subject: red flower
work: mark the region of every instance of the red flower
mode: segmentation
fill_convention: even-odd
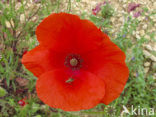
[[[26,104],[24,99],[20,100],[19,99],[18,104],[21,106],[25,106],[25,104]]]
[[[125,63],[125,54],[111,41],[107,35],[103,33],[91,22],[87,20],[81,20],[78,16],[70,14],[64,13],[54,13],[49,16],[42,21],[37,28],[36,32],[37,38],[40,44],[35,48],[28,52],[23,56],[22,61],[26,68],[30,70],[34,75],[38,77],[36,87],[37,93],[40,99],[45,103],[52,107],[56,108],[60,108],[67,111],[75,111],[83,109],[89,109],[95,106],[99,103],[109,104],[111,102],[119,96],[123,90],[127,80],[129,72],[127,67]]]

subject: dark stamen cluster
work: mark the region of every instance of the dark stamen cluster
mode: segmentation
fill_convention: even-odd
[[[80,55],[76,54],[70,54],[66,57],[65,62],[66,63],[64,63],[66,67],[68,67],[72,69],[73,70],[77,70],[81,68],[82,66],[82,58],[81,60]]]

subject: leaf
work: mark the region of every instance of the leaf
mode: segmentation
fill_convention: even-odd
[[[7,92],[4,88],[0,87],[0,97],[4,97],[7,93]]]

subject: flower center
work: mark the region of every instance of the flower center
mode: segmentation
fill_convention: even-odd
[[[70,65],[73,66],[77,66],[78,62],[79,61],[75,58],[71,58],[73,59],[70,59]]]
[[[82,66],[82,58],[81,60],[80,55],[76,54],[70,54],[66,57],[65,62],[66,63],[64,63],[66,67],[67,67],[73,70],[77,70],[81,68]]]

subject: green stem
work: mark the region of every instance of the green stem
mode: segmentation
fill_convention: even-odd
[[[68,0],[67,12],[70,13],[71,9],[71,0]]]
[[[60,2],[60,0],[57,0],[57,14],[59,12]]]

